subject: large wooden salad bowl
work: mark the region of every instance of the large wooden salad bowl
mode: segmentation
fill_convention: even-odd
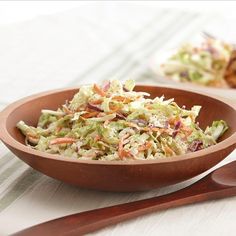
[[[0,137],[3,142],[14,154],[33,168],[47,175],[65,182],[85,188],[112,191],[135,191],[148,190],[177,183],[193,177],[207,170],[217,164],[233,151],[236,145],[236,110],[235,105],[227,101],[222,101],[219,99],[211,96],[184,90],[173,87],[151,86],[142,86],[140,85],[135,88],[136,91],[144,91],[150,93],[152,97],[159,96],[164,94],[166,98],[174,98],[179,105],[184,105],[188,108],[194,105],[201,105],[202,109],[198,118],[201,128],[204,128],[214,120],[218,120],[222,119],[226,121],[230,128],[221,138],[219,143],[208,148],[192,153],[170,158],[154,160],[138,161],[117,161],[77,160],[57,155],[49,154],[31,149],[24,144],[24,138],[20,131],[16,128],[16,124],[20,119],[31,125],[36,125],[39,116],[42,109],[56,109],[67,100],[70,100],[79,88],[74,88],[45,92],[22,99],[10,105],[0,113]]]

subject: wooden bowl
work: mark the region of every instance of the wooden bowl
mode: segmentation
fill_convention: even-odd
[[[0,138],[13,153],[33,168],[49,176],[71,184],[86,188],[110,191],[136,191],[147,190],[178,183],[193,177],[209,169],[225,158],[228,154],[234,150],[236,141],[236,114],[235,105],[227,101],[222,101],[214,97],[180,89],[173,87],[151,86],[136,86],[136,91],[145,91],[150,93],[152,97],[164,95],[167,99],[174,97],[176,102],[180,105],[184,105],[188,108],[194,105],[201,105],[202,107],[198,120],[203,129],[214,120],[222,119],[226,121],[230,128],[221,139],[219,143],[206,149],[192,153],[170,158],[156,160],[134,161],[115,161],[77,160],[50,154],[31,149],[24,144],[24,137],[16,127],[16,123],[20,120],[24,120],[28,124],[35,126],[42,109],[55,109],[60,105],[64,104],[65,100],[70,100],[79,88],[56,90],[42,93],[22,99],[10,105],[0,113]]]

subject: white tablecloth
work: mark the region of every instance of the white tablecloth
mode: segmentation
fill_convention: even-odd
[[[8,104],[22,97],[45,90],[114,78],[125,79],[131,77],[142,83],[156,83],[157,81],[148,66],[153,53],[176,46],[182,41],[191,39],[216,21],[221,22],[217,15],[196,13],[166,9],[146,5],[142,6],[114,4],[96,4],[56,14],[39,17],[29,21],[0,27],[0,110]],[[11,153],[0,142],[0,235],[6,235],[42,222],[69,214],[150,197],[174,191],[196,181],[197,178],[178,185],[141,193],[108,193],[77,188],[45,176],[29,167]],[[94,235],[198,235],[235,235],[236,229],[235,219],[236,213],[236,198],[230,198],[187,206],[155,213],[113,226],[94,233]],[[235,159],[235,152],[221,162],[218,166]]]

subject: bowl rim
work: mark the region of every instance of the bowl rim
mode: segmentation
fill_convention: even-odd
[[[136,160],[109,161],[87,160],[83,160],[74,158],[66,157],[56,154],[51,154],[36,150],[33,149],[19,142],[11,136],[8,132],[6,127],[6,123],[8,118],[15,109],[22,105],[38,98],[50,95],[57,93],[76,90],[80,88],[80,85],[75,87],[69,87],[60,89],[56,89],[42,92],[25,97],[10,104],[4,109],[0,113],[0,140],[6,145],[14,149],[19,150],[25,153],[34,156],[39,156],[42,158],[60,161],[72,163],[95,165],[115,165],[119,166],[126,165],[150,165],[160,163],[165,163],[185,161],[189,159],[192,159],[206,155],[212,154],[224,149],[231,147],[234,149],[236,146],[236,132],[224,140],[216,144],[205,149],[200,150],[196,152],[189,153],[173,157],[164,158],[152,160]],[[212,98],[218,101],[223,103],[236,111],[236,104],[229,100],[213,95],[207,95],[193,89],[183,89],[176,86],[170,85],[153,85],[137,84],[136,87],[150,87],[180,90],[186,92],[194,93],[201,96]]]

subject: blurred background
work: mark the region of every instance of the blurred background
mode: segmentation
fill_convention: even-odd
[[[124,2],[96,1],[89,1],[91,2],[83,1],[37,1],[33,2],[25,1],[1,1],[0,18],[0,24],[7,24],[22,21],[28,20],[40,15],[46,15],[64,11],[75,8],[85,7],[85,6],[89,7],[102,5],[107,7],[120,5],[126,8],[134,5],[138,7],[163,8],[170,8],[178,10],[179,9],[205,13],[212,13],[213,11],[221,16],[231,17],[234,18],[235,14],[234,9],[236,5],[233,1],[203,1],[205,2],[193,1],[190,2],[186,1],[155,1],[157,2],[149,1],[128,1]]]
[[[209,32],[215,36],[231,42],[236,38],[236,32],[234,28],[234,16],[235,2],[219,1],[190,2],[182,1],[134,2],[136,1],[125,2],[91,1],[87,2],[79,1],[36,1],[32,2],[26,1],[0,1],[0,62],[1,66],[0,75],[0,82],[1,104],[5,105],[21,97],[44,90],[113,78],[126,79],[131,77],[142,83],[156,83],[160,82],[151,67],[154,55],[159,54],[171,48],[175,48],[185,41],[193,40],[203,31]],[[11,96],[8,95],[11,90]]]

